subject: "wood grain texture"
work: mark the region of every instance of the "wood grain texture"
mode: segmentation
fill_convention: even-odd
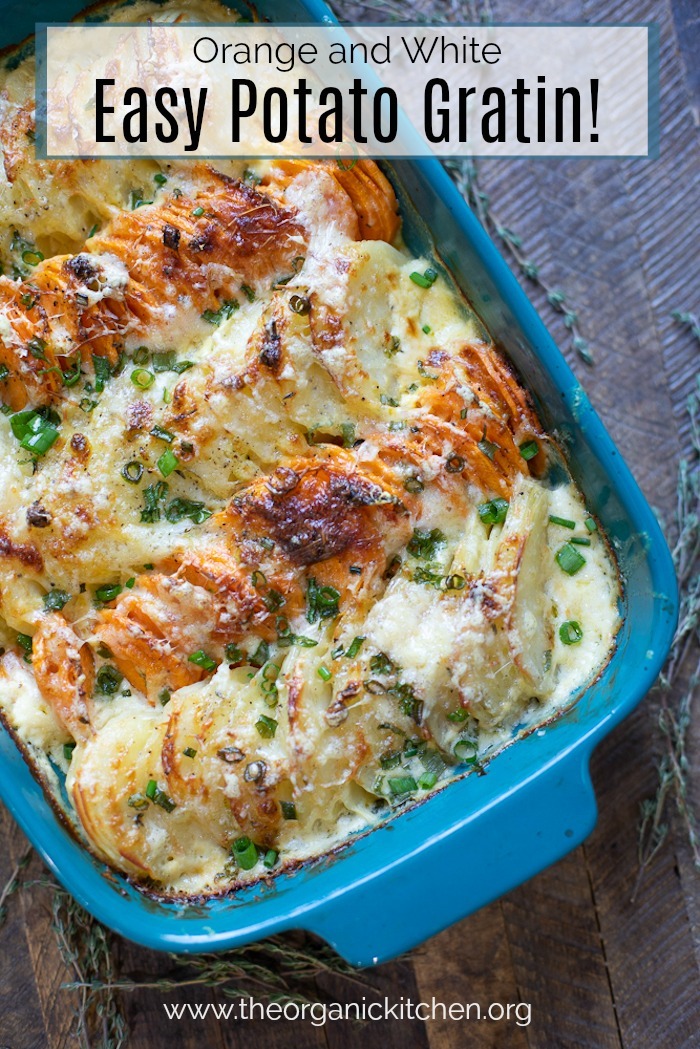
[[[585,845],[526,885],[431,940],[408,959],[373,972],[379,998],[488,1004],[530,1003],[533,1022],[527,1027],[489,1021],[392,1021],[374,1024],[332,1023],[323,1028],[291,1022],[235,1024],[211,1020],[165,1021],[162,1002],[223,1002],[217,990],[164,994],[146,989],[123,998],[131,1030],[130,1048],[295,1049],[399,1049],[617,1049],[689,1049],[700,1044],[700,882],[677,827],[632,897],[637,879],[637,825],[640,802],[655,791],[658,739],[653,697],[607,739],[594,756],[592,773],[600,808],[599,824]],[[520,279],[568,357],[651,502],[667,511],[673,504],[676,463],[689,444],[684,405],[700,364],[697,344],[671,317],[673,309],[700,311],[700,66],[700,11],[692,0],[493,0],[493,17],[500,21],[657,22],[660,34],[662,131],[659,158],[651,161],[519,160],[480,162],[480,177],[502,222],[516,231],[547,281],[562,288],[579,310],[582,331],[592,344],[597,364],[590,369],[570,353],[567,331],[536,285]],[[7,924],[0,932],[0,1044],[17,1049],[62,1049],[71,1045],[72,1002],[59,986],[66,978],[51,929],[50,900],[44,890],[34,889],[12,900]],[[170,960],[125,943],[116,945],[124,972],[157,976],[173,969]],[[468,20],[473,6],[456,0],[421,0],[404,13],[423,11],[446,21]],[[10,845],[0,857],[0,877],[6,877],[21,850],[21,838],[4,819],[0,838]],[[364,991],[330,978],[319,981],[323,993],[340,1001],[361,1001]],[[696,724],[689,752],[692,779],[700,796],[700,731]],[[440,885],[428,871],[424,884],[416,887],[416,903]],[[381,18],[371,5],[354,8],[356,17]]]

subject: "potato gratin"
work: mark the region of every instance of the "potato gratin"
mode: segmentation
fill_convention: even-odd
[[[96,853],[116,868],[167,893],[212,893],[321,852],[467,769],[482,772],[484,758],[522,729],[548,719],[606,664],[617,627],[618,576],[608,546],[517,379],[434,259],[413,257],[405,250],[393,187],[375,164],[288,160],[243,164],[36,161],[34,154],[33,60],[26,47],[5,57],[1,99],[0,362],[2,503],[0,517],[0,702],[5,720],[49,790]],[[121,20],[184,17],[170,6],[142,4],[114,8]],[[208,3],[189,6],[187,18],[225,21],[231,14]]]

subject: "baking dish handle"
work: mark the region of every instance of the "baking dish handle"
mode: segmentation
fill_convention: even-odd
[[[331,944],[347,960],[357,966],[373,965],[395,957],[517,886],[557,860],[581,843],[593,829],[598,813],[588,766],[589,755],[579,749],[536,773],[517,788],[443,834],[429,840],[407,855],[326,900],[303,925]],[[409,812],[402,828],[390,825],[373,833],[411,836],[411,821]]]

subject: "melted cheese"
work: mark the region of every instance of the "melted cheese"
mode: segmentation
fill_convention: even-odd
[[[173,894],[212,892],[267,873],[261,858],[250,870],[237,864],[235,843],[246,837],[275,865],[321,853],[351,833],[489,757],[514,736],[563,709],[608,660],[618,625],[616,568],[605,536],[583,525],[589,515],[555,444],[543,431],[527,396],[481,325],[431,258],[412,259],[399,238],[394,191],[370,161],[347,173],[321,162],[253,163],[254,178],[240,165],[167,164],[162,171],[151,161],[47,163],[33,157],[32,65],[28,59],[4,76],[1,123],[0,246],[8,276],[0,279],[0,390],[10,412],[0,417],[0,638],[0,700],[5,718],[51,784],[49,760],[66,771],[71,813],[91,847],[115,867]],[[116,8],[112,17],[221,19],[222,8],[208,2]],[[22,426],[30,420],[59,434],[40,455],[21,448]],[[555,557],[572,536],[590,543],[567,548],[577,572],[563,572]],[[46,260],[29,267],[21,245],[40,249]],[[527,462],[519,451],[525,441],[537,443],[538,454]],[[551,516],[573,520],[574,531],[550,521]],[[75,742],[69,765],[62,745]]]

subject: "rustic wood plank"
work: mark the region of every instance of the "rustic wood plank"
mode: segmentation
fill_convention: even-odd
[[[616,1018],[600,931],[583,853],[578,849],[532,881],[509,894],[502,904],[515,975],[522,998],[532,1005],[534,1019],[527,1031],[530,1049],[547,1049],[554,1031],[558,1049],[621,1049],[622,1044]]]
[[[433,938],[416,952],[414,963],[421,999],[432,1003],[432,997],[448,1006],[453,1002],[478,1003],[484,1012],[492,1002],[515,1005],[522,999],[512,959],[502,906],[497,901]],[[510,1049],[528,1049],[527,1030],[513,1023],[486,1021],[462,1022],[439,1018],[427,1024],[431,1049],[461,1049],[467,1036],[470,1049],[498,1049],[506,1043]]]
[[[328,1023],[324,1031],[329,1049],[355,1049],[360,1039],[363,1049],[405,1049],[407,1044],[413,1049],[430,1049],[425,1023],[415,1019],[393,1019],[370,1021],[359,1026],[354,1020]],[[405,1003],[410,999],[415,1005],[421,998],[415,968],[415,962],[411,960],[400,960],[369,971],[367,977],[375,989],[366,993],[346,981],[325,975],[319,984],[330,999],[341,1003],[362,1002],[364,997],[369,1002],[381,1002],[386,995],[390,1005]]]
[[[0,933],[0,1044],[10,1046],[14,1049],[43,1049],[46,1043],[46,1033],[25,932],[24,915],[19,896],[15,894],[8,902],[7,919]],[[4,809],[0,805],[0,839],[4,843],[0,853],[0,886],[4,886],[15,868],[17,858],[23,854],[28,843]],[[31,877],[33,872],[25,871],[24,876]]]

